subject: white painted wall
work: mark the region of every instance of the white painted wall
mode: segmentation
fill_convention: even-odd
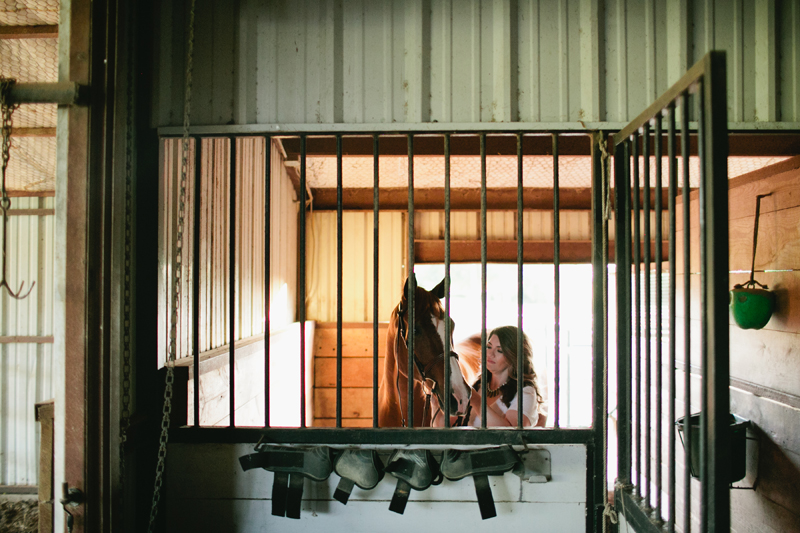
[[[347,506],[331,498],[340,478],[334,472],[326,482],[316,483],[306,481],[300,520],[271,516],[272,473],[262,470],[242,471],[237,458],[253,452],[253,444],[170,444],[165,493],[168,531],[224,531],[234,533],[323,531],[327,533],[396,532],[409,533],[428,531],[468,533],[475,531],[508,531],[585,532],[586,450],[582,445],[543,446],[551,452],[552,482],[529,484],[513,474],[489,477],[498,516],[485,522],[481,520],[472,479],[455,482],[446,481],[423,492],[413,491],[404,514],[399,515],[388,510],[396,480],[388,474],[372,492],[355,487]]]

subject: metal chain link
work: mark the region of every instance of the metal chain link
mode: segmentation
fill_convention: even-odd
[[[7,281],[6,272],[7,261],[6,259],[8,222],[8,212],[11,206],[11,202],[6,189],[6,179],[11,147],[12,115],[18,105],[10,102],[9,93],[16,80],[0,77],[0,113],[2,117],[2,159],[0,163],[0,172],[2,176],[0,180],[0,211],[2,211],[3,224],[2,245],[2,267],[0,283],[0,288],[5,288],[9,296],[18,300],[24,299],[31,293],[36,282],[32,283],[27,293],[21,296],[24,284],[23,281],[16,293],[11,288]]]
[[[183,240],[185,217],[186,189],[186,181],[188,169],[190,109],[192,88],[195,6],[195,0],[190,0],[187,42],[186,77],[184,102],[182,153],[178,206],[177,232],[173,268],[173,306],[171,317],[168,357],[166,364],[166,371],[163,412],[153,496],[148,531],[152,533],[157,515],[166,457],[172,403],[174,374],[174,363],[177,357],[177,336],[182,280],[183,256]]]
[[[132,311],[132,212],[133,152],[135,131],[134,126],[134,82],[135,50],[132,23],[128,28],[129,35],[127,44],[128,48],[126,111],[125,198],[124,225],[123,293],[122,326],[122,388],[119,445],[119,464],[120,494],[124,495],[126,472],[125,454],[131,413],[131,365],[132,349],[131,345]],[[132,14],[128,14],[132,20]]]

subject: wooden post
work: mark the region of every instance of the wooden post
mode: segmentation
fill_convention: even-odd
[[[54,401],[51,400],[35,404],[35,418],[41,425],[38,494],[39,524],[39,533],[52,533],[53,529],[53,468],[54,450],[53,446],[54,424]]]

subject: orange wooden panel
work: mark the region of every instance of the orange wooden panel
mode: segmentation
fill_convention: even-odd
[[[373,381],[373,360],[371,357],[367,358],[357,357],[359,358],[342,358],[342,384],[343,388],[354,387],[372,387]],[[315,374],[314,386],[320,388],[336,386],[336,359],[327,357],[325,358],[320,357],[315,362],[315,366],[314,370]],[[378,379],[380,380],[383,374],[384,364],[384,358],[380,357],[378,363]]]
[[[356,328],[343,328],[342,335],[342,357],[371,357],[373,353],[373,331],[371,327],[358,327]],[[321,325],[315,330],[314,351],[315,357],[336,357],[337,329]],[[379,357],[384,356],[387,324],[379,324],[379,336],[378,341]]]
[[[342,390],[342,414],[343,418],[372,418],[372,387],[368,388],[347,388]],[[321,418],[335,418],[336,414],[336,388],[316,388],[314,398],[314,415]]]
[[[372,417],[368,418],[342,418],[342,427],[372,427]],[[336,427],[336,418],[315,418],[313,424],[314,427]]]

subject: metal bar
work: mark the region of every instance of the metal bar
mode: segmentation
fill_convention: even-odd
[[[676,346],[676,211],[677,172],[675,118],[675,106],[674,101],[668,108],[668,145],[669,179],[668,211],[669,215],[669,315],[668,319],[669,327],[669,367],[668,382],[669,389],[668,424],[669,429],[668,434],[669,451],[668,460],[668,495],[667,502],[669,509],[667,520],[668,531],[673,532],[675,528],[676,483],[675,472],[675,407],[676,385],[675,380]]]
[[[450,313],[451,309],[450,302],[450,240],[451,236],[450,217],[450,188],[451,168],[450,151],[451,147],[450,142],[450,134],[444,134],[444,161],[445,167],[444,186],[445,202],[444,206],[445,212],[445,256],[444,260],[445,268],[445,340],[448,345],[444,347],[445,353],[445,394],[444,399],[445,423],[445,427],[450,427],[450,381],[451,377],[449,359],[447,352],[451,350],[451,346],[452,328],[450,320]]]
[[[706,298],[708,341],[708,373],[704,375],[703,383],[708,385],[708,413],[710,417],[708,425],[708,479],[710,483],[710,495],[709,532],[730,531],[730,494],[726,478],[729,467],[729,448],[728,444],[730,400],[729,385],[729,330],[728,285],[729,260],[728,253],[728,190],[727,159],[728,155],[726,67],[724,52],[711,52],[704,57],[707,75],[704,79],[705,143],[706,159],[700,164],[708,169],[704,177],[709,180],[705,198],[705,212],[701,219],[705,221],[708,251],[702,269],[708,273]]]
[[[615,250],[616,272],[617,327],[617,408],[618,458],[618,469],[617,482],[626,487],[630,482],[630,419],[629,415],[630,403],[629,391],[630,387],[631,340],[630,303],[630,281],[631,262],[630,243],[631,239],[630,224],[631,220],[630,197],[630,140],[617,146],[614,153],[615,167],[616,246]]]
[[[632,136],[633,166],[633,250],[634,272],[634,309],[633,313],[634,323],[633,349],[635,360],[635,382],[636,386],[635,405],[635,467],[634,494],[641,496],[642,441],[641,436],[641,398],[642,394],[641,371],[641,263],[640,181],[639,134],[635,131]]]
[[[523,198],[522,194],[523,184],[523,160],[522,151],[523,135],[518,133],[517,138],[517,260],[518,287],[517,292],[518,321],[517,326],[517,389],[518,407],[517,411],[518,417],[517,424],[519,428],[523,428],[523,414],[524,408],[523,403],[524,367],[523,332],[523,243],[524,239],[523,216]]]
[[[17,104],[49,103],[60,105],[70,105],[82,103],[87,100],[88,87],[79,84],[75,82],[59,82],[55,83],[16,83],[12,85],[9,94],[10,103]]]
[[[230,158],[229,167],[229,272],[229,381],[229,427],[235,427],[235,346],[236,322],[236,241],[236,155],[237,143],[235,137],[229,137],[229,154]],[[198,381],[196,387],[200,386]]]
[[[682,77],[644,111],[614,136],[614,145],[618,144],[647,123],[671,102],[673,101],[687,89],[694,85],[703,74],[708,72],[707,59],[711,53],[710,53],[692,66]]]
[[[560,428],[560,382],[561,378],[560,343],[560,277],[561,255],[560,220],[560,194],[559,171],[559,139],[558,134],[553,134],[552,144],[553,156],[553,209],[554,273],[554,421],[553,428]]]
[[[481,428],[487,428],[487,408],[488,372],[486,366],[487,354],[486,343],[487,345],[486,317],[487,303],[486,299],[487,287],[487,224],[486,215],[487,209],[486,186],[486,141],[485,134],[480,134],[481,191],[480,231],[481,235]]]
[[[271,303],[271,198],[271,165],[272,141],[270,136],[264,137],[265,145],[265,224],[264,252],[265,256],[264,278],[265,294],[265,308],[264,312],[265,320],[264,355],[264,391],[265,427],[270,427],[270,367],[271,321],[270,317]]]
[[[379,423],[378,406],[378,391],[379,385],[378,381],[379,371],[379,335],[378,331],[379,309],[379,189],[379,135],[374,133],[373,138],[373,389],[373,427],[377,428]]]
[[[644,313],[645,314],[644,333],[645,377],[644,382],[645,406],[645,446],[644,451],[645,465],[644,472],[646,492],[645,498],[645,508],[651,509],[652,497],[651,485],[652,481],[651,472],[651,418],[652,414],[651,403],[651,378],[652,374],[651,361],[651,332],[650,328],[651,320],[650,269],[650,259],[651,255],[650,244],[651,239],[650,208],[650,198],[651,194],[649,145],[650,141],[650,122],[644,124],[642,137],[644,166],[643,171],[644,252],[643,263]]]
[[[415,238],[414,189],[413,147],[414,139],[413,134],[407,134],[408,150],[408,268],[408,309],[407,313],[408,319],[407,341],[408,361],[407,371],[408,381],[407,392],[408,396],[407,409],[408,427],[414,427],[414,413],[413,384],[414,378],[415,312],[415,304],[416,282],[414,271],[414,242]]]
[[[701,485],[700,498],[700,531],[704,533],[708,532],[710,484],[708,473],[708,382],[706,378],[708,374],[708,333],[707,329],[708,315],[706,307],[707,291],[707,279],[708,273],[705,269],[707,252],[706,245],[706,236],[707,226],[705,218],[707,187],[708,180],[706,162],[705,100],[704,79],[699,79],[695,100],[697,107],[698,126],[697,135],[698,154],[700,162],[700,179],[698,195],[699,215],[699,235],[700,247],[699,254],[700,276],[700,320],[701,324],[700,341],[701,375],[700,408],[700,481]]]
[[[593,344],[593,418],[592,425],[593,437],[592,441],[593,455],[591,471],[591,501],[587,503],[587,513],[596,532],[602,521],[601,516],[604,498],[605,484],[605,454],[603,444],[603,426],[606,415],[604,411],[605,345],[605,331],[607,326],[604,305],[604,286],[607,267],[603,243],[604,233],[604,210],[603,163],[599,145],[603,141],[602,134],[598,132],[592,136],[592,221],[593,309],[593,328],[592,332]]]
[[[617,489],[615,493],[615,502],[620,502],[620,505],[616,505],[617,510],[623,510],[629,529],[641,533],[663,533],[663,529],[651,519],[650,510],[642,505],[642,502],[628,491]]]
[[[298,289],[299,295],[297,303],[298,320],[300,324],[300,390],[301,394],[300,417],[300,428],[306,427],[306,386],[305,373],[306,335],[306,232],[307,188],[307,139],[305,135],[301,135],[300,174],[300,201],[299,226],[300,248],[298,252]]]
[[[193,422],[195,427],[199,427],[200,403],[199,391],[200,387],[199,364],[200,344],[199,340],[200,330],[200,243],[201,222],[200,220],[201,210],[202,176],[202,140],[194,139],[195,154],[194,175],[193,231],[192,290],[192,343],[193,365],[192,369],[194,386],[193,395]]]
[[[342,135],[336,135],[336,144],[337,198],[337,317],[336,352],[336,427],[341,429],[342,419],[342,338],[343,288],[343,237],[342,184]]]
[[[382,428],[378,431],[371,428],[254,428],[200,427],[174,428],[170,434],[170,443],[201,443],[205,444],[228,443],[256,443],[260,441],[287,444],[341,445],[350,446],[355,442],[366,443],[370,446],[388,446],[394,448],[400,443],[404,445],[496,445],[500,443],[512,445],[557,444],[578,444],[589,445],[592,441],[593,433],[592,429],[564,429],[543,431],[539,429],[493,428],[477,431],[421,431],[417,428]]]
[[[657,520],[662,520],[662,475],[663,471],[662,454],[662,426],[661,421],[663,401],[662,387],[663,369],[663,358],[662,335],[663,328],[662,305],[663,298],[662,273],[662,254],[655,255],[655,332],[656,366],[655,399],[655,412],[654,416],[656,424],[655,431],[655,480],[656,516]],[[662,194],[663,190],[662,167],[663,154],[662,131],[662,116],[660,112],[655,116],[655,169],[656,173],[655,216],[655,241],[660,250],[663,242],[663,227],[662,223],[663,215]]]
[[[681,127],[682,180],[683,260],[683,307],[684,319],[683,324],[684,342],[683,349],[684,359],[687,367],[684,371],[684,416],[683,431],[685,447],[684,452],[684,510],[683,531],[687,533],[691,532],[691,495],[690,452],[693,440],[690,428],[691,404],[691,379],[688,367],[691,360],[691,244],[689,161],[689,92],[685,91],[682,96]]]

